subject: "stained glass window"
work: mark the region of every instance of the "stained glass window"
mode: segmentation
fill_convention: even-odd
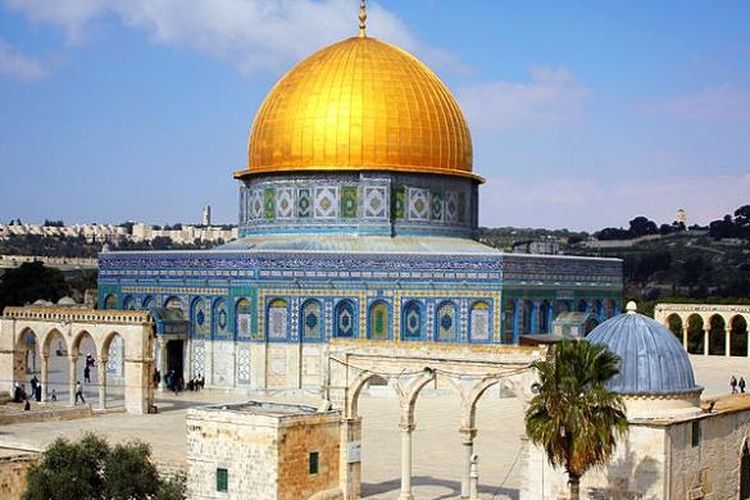
[[[451,302],[443,302],[438,306],[435,319],[436,331],[436,341],[455,342],[457,339],[458,324],[455,305]]]
[[[490,341],[490,308],[486,302],[477,302],[471,307],[470,323],[471,327],[470,336],[471,340],[477,342],[486,342]]]
[[[335,337],[355,337],[356,335],[357,320],[354,307],[351,301],[347,300],[342,300],[336,305],[335,318]]]
[[[268,307],[267,316],[268,331],[267,333],[269,340],[288,339],[288,305],[286,301],[282,299],[275,299],[269,303]]]
[[[219,299],[214,302],[213,311],[213,315],[212,315],[214,323],[213,328],[213,335],[219,337],[225,337],[229,335],[230,331],[228,317],[228,310],[226,302],[224,299]]]
[[[198,298],[193,301],[191,320],[192,318],[193,335],[200,337],[210,335],[210,326],[206,304],[206,301],[202,298]]]
[[[302,334],[303,339],[316,340],[322,339],[323,335],[323,327],[322,306],[320,302],[316,300],[307,300],[302,307],[302,313],[300,319]]]
[[[238,337],[246,337],[255,338],[251,331],[252,325],[252,311],[250,301],[244,298],[237,301],[236,308],[236,328]]]
[[[415,301],[409,301],[404,306],[402,312],[402,337],[405,339],[420,339],[422,336],[422,308],[419,302]]]
[[[389,339],[389,313],[387,304],[381,300],[372,304],[369,311],[369,334],[371,339]]]

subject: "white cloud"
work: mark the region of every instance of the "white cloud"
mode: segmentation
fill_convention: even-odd
[[[43,78],[47,72],[45,66],[39,59],[19,53],[11,46],[0,40],[0,75],[23,81],[33,81]]]
[[[706,224],[747,203],[750,190],[750,174],[703,176],[690,175],[660,178],[646,177],[630,179],[577,179],[548,177],[536,179],[526,178],[522,181],[505,178],[488,179],[486,184],[480,188],[480,224],[487,226],[519,226],[597,230],[607,226],[627,226],[628,221],[638,215],[644,215],[660,223],[671,222],[680,207],[687,211],[690,223]]]
[[[677,118],[704,124],[750,124],[750,89],[743,89],[731,84],[724,84],[696,92],[679,95],[660,100],[654,100],[646,102],[640,105],[640,109],[648,113],[664,113]]]
[[[562,67],[537,66],[530,70],[531,81],[527,83],[515,83],[504,80],[463,86],[458,91],[458,97],[473,129],[493,131],[511,129],[515,130],[552,128],[574,124],[579,122],[590,91],[578,81],[569,69]]]
[[[86,34],[86,28],[94,19],[114,14],[124,25],[147,32],[157,42],[172,46],[185,47],[228,61],[244,72],[259,68],[282,69],[317,48],[357,33],[358,3],[351,0],[192,0],[188,2],[181,0],[68,0],[53,2],[46,0],[5,0],[9,7],[23,13],[34,23],[52,24],[64,30],[70,43],[81,43]],[[429,47],[414,37],[404,23],[395,15],[376,3],[368,5],[368,33],[398,45],[424,58],[427,62],[447,69],[460,70],[464,69],[457,57],[452,53]]]

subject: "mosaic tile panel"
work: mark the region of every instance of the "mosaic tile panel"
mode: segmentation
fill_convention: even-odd
[[[364,187],[364,217],[370,219],[387,219],[387,187]]]
[[[389,313],[387,304],[383,302],[375,302],[370,307],[368,318],[368,325],[370,338],[375,339],[387,339],[389,336],[388,326],[389,322]]]
[[[335,187],[315,187],[314,208],[314,217],[322,219],[332,219],[338,217],[338,189]]]
[[[259,189],[255,189],[250,191],[249,203],[249,215],[252,220],[258,220],[263,218],[263,191]]]
[[[431,213],[431,219],[437,221],[442,221],[444,214],[443,197],[443,193],[431,193],[431,204],[432,208]]]
[[[273,219],[275,216],[275,189],[269,188],[264,190],[263,195],[263,217],[266,219]]]
[[[358,208],[357,194],[358,188],[355,186],[343,186],[341,189],[341,204],[340,213],[342,218],[357,218],[357,206]]]
[[[445,302],[440,305],[437,310],[435,319],[436,323],[436,332],[437,330],[436,340],[443,341],[455,341],[457,336],[456,333],[457,332],[458,320],[456,313],[456,308],[454,304],[449,302]]]
[[[445,193],[444,206],[445,221],[448,223],[454,223],[458,222],[459,214],[458,193],[453,191],[449,191]]]
[[[337,304],[335,316],[335,335],[339,337],[355,337],[357,320],[353,304],[347,300],[343,300]]]
[[[429,220],[430,210],[430,195],[429,190],[420,188],[408,188],[408,220],[414,220],[425,221]]]
[[[471,310],[470,324],[471,326],[470,336],[472,341],[481,342],[488,342],[490,339],[490,308],[485,302],[479,302],[474,304]]]
[[[465,222],[466,214],[466,205],[465,194],[462,192],[458,192],[458,219],[459,223]]]
[[[202,297],[194,300],[192,308],[192,315],[193,335],[196,337],[202,337],[210,335],[210,319],[208,313],[208,308],[206,302]]]
[[[231,333],[229,322],[229,314],[227,304],[223,298],[214,303],[213,316],[214,324],[214,328],[213,332],[215,337],[224,338],[228,337]]]
[[[250,348],[247,346],[238,347],[237,358],[237,380],[240,385],[249,385],[251,381],[251,357]]]
[[[252,338],[256,337],[252,333],[252,309],[249,300],[245,299],[241,299],[237,302],[236,309],[237,333],[237,338]]]
[[[295,188],[287,187],[277,189],[276,202],[276,217],[280,219],[289,219],[294,218],[295,214]]]
[[[288,306],[285,300],[278,299],[271,302],[268,308],[268,338],[272,340],[277,340],[286,339],[289,337],[288,326]]]
[[[419,303],[415,301],[409,301],[404,307],[402,314],[402,334],[405,339],[418,339],[422,337],[422,309]]]
[[[321,303],[316,300],[309,300],[303,304],[301,319],[303,339],[310,340],[321,340],[323,336],[324,319],[322,316],[322,310]]]
[[[205,375],[205,345],[204,341],[198,341],[194,340],[190,342],[191,354],[191,375],[194,376]]]
[[[406,211],[406,191],[404,187],[399,187],[394,190],[394,194],[393,209],[395,219],[405,219]]]
[[[309,188],[300,188],[297,193],[297,217],[302,218],[309,218],[312,213],[312,203],[311,196]]]

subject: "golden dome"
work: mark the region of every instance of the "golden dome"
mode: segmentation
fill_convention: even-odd
[[[260,107],[250,133],[248,153],[248,169],[235,173],[238,178],[262,173],[312,171],[352,171],[373,170],[451,175],[471,178],[482,182],[482,178],[472,173],[472,145],[469,129],[456,100],[438,77],[419,60],[399,48],[369,37],[361,36],[347,39],[329,46],[306,58],[279,80]]]

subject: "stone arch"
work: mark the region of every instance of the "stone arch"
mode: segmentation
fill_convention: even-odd
[[[289,305],[288,301],[282,298],[276,298],[269,301],[266,308],[266,341],[288,340],[290,335],[289,314]]]
[[[106,369],[108,378],[107,383],[109,385],[120,384],[124,381],[125,371],[126,346],[124,337],[117,331],[113,331],[108,333],[104,339],[99,357],[102,363],[106,363]],[[108,379],[111,375],[112,379]]]
[[[708,354],[713,355],[725,355],[726,343],[726,326],[724,318],[721,314],[715,314],[710,316],[708,321],[709,329],[709,345]]]
[[[458,341],[458,328],[459,324],[458,309],[455,303],[450,300],[444,300],[438,304],[435,310],[434,327],[434,340],[440,342],[454,342]]]
[[[385,340],[391,338],[392,334],[390,316],[391,316],[389,304],[383,300],[376,300],[370,304],[368,311],[367,322],[368,327],[367,334],[368,338],[378,340]]]
[[[68,341],[64,335],[56,328],[52,328],[45,335],[43,341],[42,348],[44,360],[47,364],[47,380],[41,383],[47,382],[46,387],[42,387],[45,397],[49,397],[54,393],[59,400],[65,400],[69,390],[69,376],[71,368],[71,364],[68,356],[70,351]]]
[[[137,302],[136,298],[132,295],[126,295],[123,300],[122,310],[136,310],[137,308]]]
[[[157,302],[154,296],[150,295],[148,295],[143,298],[142,305],[142,309],[144,310],[148,310],[155,309],[157,305]]]
[[[117,295],[112,293],[105,295],[105,297],[103,303],[103,308],[106,309],[116,309],[117,307]]]
[[[368,384],[371,380],[381,378],[383,377],[371,371],[362,371],[356,376],[354,380],[349,386],[347,390],[347,394],[345,404],[346,418],[355,418],[359,416],[359,406],[358,408],[359,397],[362,391]]]
[[[90,339],[94,347],[94,353],[98,353],[98,349],[96,349],[96,343],[92,334],[84,329],[77,332],[70,347],[70,354],[74,356],[80,356],[81,352],[80,349],[82,344],[86,338]]]
[[[357,337],[357,328],[358,324],[356,310],[354,303],[348,299],[341,299],[336,305],[334,309],[333,336],[337,337],[352,338]]]
[[[304,301],[300,307],[300,318],[299,322],[300,336],[300,340],[317,342],[325,339],[325,322],[324,307],[321,301],[317,299],[312,298]]]
[[[703,354],[704,350],[704,330],[703,332],[704,323],[703,318],[698,314],[692,314],[687,318],[688,330],[688,334],[687,336],[688,340],[687,351],[692,354]]]
[[[681,344],[683,344],[683,321],[681,316],[676,313],[671,313],[666,319],[666,325],[671,332],[676,336]]]
[[[468,336],[470,342],[479,342],[477,343],[489,342],[492,340],[491,329],[491,308],[487,301],[479,300],[474,302],[471,306],[469,318],[469,332]]]
[[[28,327],[23,329],[17,340],[15,348],[19,355],[17,358],[21,363],[17,368],[21,373],[23,377],[35,374],[41,371],[41,365],[43,358],[42,342],[39,335],[31,328]]]
[[[748,325],[747,321],[743,315],[738,314],[729,319],[730,335],[730,356],[748,356]]]
[[[401,340],[421,340],[424,338],[425,320],[424,308],[422,303],[417,300],[409,300],[402,306],[401,321]]]
[[[45,334],[42,345],[42,354],[48,355],[67,356],[69,351],[67,341],[62,333],[54,327]]]

